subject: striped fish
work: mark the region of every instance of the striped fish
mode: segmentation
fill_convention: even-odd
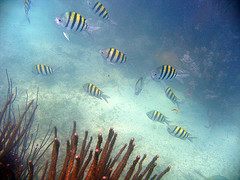
[[[39,64],[34,66],[32,71],[34,74],[49,75],[53,73],[54,71],[55,70],[50,67],[45,65],[43,65]]]
[[[30,9],[31,5],[31,0],[24,0],[24,4],[25,14],[28,21],[30,24],[30,20],[28,16],[28,13]]]
[[[164,123],[169,124],[170,121],[165,120],[168,118],[161,113],[155,110],[153,110],[151,111],[146,113],[146,114],[151,120],[156,121],[163,123],[166,122]]]
[[[71,12],[67,12],[61,17],[57,17],[55,20],[56,23],[61,26],[68,30],[70,30],[76,32],[86,31],[86,32],[90,33],[95,30],[99,29],[101,27],[96,27],[88,26],[86,18],[85,18],[79,14],[75,12],[73,12],[69,11]]]
[[[180,127],[179,126],[169,125],[167,128],[167,130],[171,135],[179,138],[185,140],[187,139],[192,142],[192,139],[197,137],[191,137],[191,134],[186,131]]]
[[[179,110],[179,100],[173,92],[168,86],[165,90],[165,93],[168,98],[175,104],[177,105],[177,106]]]
[[[143,77],[140,77],[136,83],[135,86],[135,95],[139,95],[142,90],[143,86]]]
[[[88,0],[88,4],[94,12],[96,14],[105,21],[107,22],[110,21],[111,23],[116,25],[116,23],[110,19],[109,14],[105,7],[104,8],[103,4],[98,1],[94,2],[93,2],[89,0]]]
[[[94,85],[90,83],[88,83],[83,86],[83,87],[86,92],[92,96],[94,96],[100,99],[101,99],[103,98],[108,104],[107,98],[111,98],[109,96],[102,94],[104,93],[100,90]]]
[[[163,65],[159,67],[151,72],[151,76],[153,80],[158,81],[172,79],[176,77],[177,73],[176,69],[171,66],[167,65]]]
[[[117,64],[125,63],[127,59],[127,58],[126,54],[125,54],[114,48],[108,48],[106,49],[100,50],[99,53],[101,53],[102,57],[108,61],[112,63],[119,63]]]

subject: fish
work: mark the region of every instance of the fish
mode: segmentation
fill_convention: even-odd
[[[103,93],[103,92],[94,85],[90,83],[87,83],[83,85],[84,90],[89,94],[92,96],[94,96],[100,99],[101,99],[103,98],[108,104],[108,102],[107,98],[111,98],[110,97],[104,94]]]
[[[146,113],[146,114],[149,118],[150,119],[154,121],[157,121],[162,123],[166,123],[168,126],[170,121],[168,121],[166,116],[163,115],[163,114],[156,110],[153,110]]]
[[[102,56],[105,59],[109,62],[114,63],[119,63],[117,64],[125,63],[127,61],[127,57],[126,54],[125,54],[114,48],[108,48],[106,49],[100,50],[99,52]]]
[[[55,18],[55,21],[57,25],[61,26],[67,30],[75,32],[80,32],[85,31],[90,34],[94,31],[100,29],[100,27],[98,27],[88,26],[86,18],[85,18],[81,15],[79,13],[73,12],[69,11],[71,12],[65,12],[64,15],[59,17]]]
[[[178,73],[177,70],[175,68],[169,65],[163,65],[151,71],[150,75],[153,80],[156,81],[160,82],[164,80],[174,79],[176,78],[178,80],[183,84],[183,82],[182,78],[188,77],[190,75],[185,73],[184,73],[180,71]]]
[[[137,81],[135,85],[135,95],[139,95],[142,90],[143,86],[143,77],[140,77]]]
[[[34,74],[49,75],[53,73],[54,71],[54,69],[48,66],[40,64],[38,64],[34,66],[32,70],[32,71]]]
[[[159,67],[152,71],[151,74],[152,79],[157,81],[161,80],[165,80],[172,79],[176,77],[177,73],[176,69],[171,66],[167,65],[163,65]]]
[[[192,137],[191,134],[186,131],[180,127],[178,126],[173,125],[169,125],[167,128],[167,130],[169,133],[170,134],[173,136],[181,139],[184,140],[188,139],[191,143],[193,141],[191,140],[197,137]]]
[[[171,89],[172,88],[166,87],[165,92],[166,96],[175,104],[176,104],[179,110],[179,102],[180,104],[179,98],[176,97],[176,96]]]
[[[106,22],[110,22],[115,25],[117,25],[117,23],[110,19],[110,18],[109,14],[107,10],[103,5],[103,4],[98,1],[94,1],[96,2],[88,0],[87,2],[88,4],[94,12],[96,14]]]
[[[172,109],[172,111],[176,111],[176,115],[178,112],[178,110],[176,109]]]
[[[30,24],[30,20],[28,15],[31,5],[31,0],[24,0],[24,4],[25,14],[28,21]]]

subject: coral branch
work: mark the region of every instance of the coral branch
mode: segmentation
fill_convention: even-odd
[[[135,180],[139,177],[138,176],[140,173],[142,169],[142,164],[146,157],[146,155],[145,153],[139,164],[139,166],[138,171],[134,174],[133,179],[134,180]]]
[[[32,161],[30,160],[28,164],[29,166],[29,180],[33,180],[33,175],[34,169]]]
[[[157,180],[160,180],[166,173],[170,171],[171,167],[172,166],[168,166],[157,178]]]
[[[48,159],[45,164],[45,167],[42,175],[41,180],[44,180],[48,166]]]
[[[127,173],[126,178],[125,176],[125,180],[129,180],[131,177],[135,169],[135,167],[138,162],[140,158],[140,156],[138,155],[135,160],[134,160],[132,165]]]
[[[60,180],[64,180],[66,173],[66,169],[67,169],[70,157],[70,143],[68,139],[67,142],[66,155],[63,167],[59,178]]]
[[[55,179],[56,173],[56,167],[58,155],[60,144],[57,138],[54,138],[54,143],[52,153],[51,163],[49,173],[48,179]]]
[[[116,169],[113,173],[110,179],[113,180],[118,179],[120,176],[124,168],[125,167],[130,155],[131,155],[132,152],[134,148],[135,144],[133,143],[134,139],[135,138],[131,138],[127,151],[124,156],[122,160],[119,164]]]

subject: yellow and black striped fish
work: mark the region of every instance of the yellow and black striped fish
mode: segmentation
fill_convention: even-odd
[[[24,4],[25,14],[28,21],[30,24],[30,20],[28,16],[28,13],[30,9],[31,4],[31,0],[24,0]]]
[[[103,4],[98,1],[93,2],[90,0],[88,0],[88,5],[91,7],[95,14],[96,14],[105,21],[108,22],[106,21],[110,21],[111,23],[116,25],[116,23],[110,19],[109,14],[105,7],[104,8]]]
[[[99,29],[101,27],[96,27],[88,26],[86,18],[85,18],[81,15],[75,12],[73,12],[69,11],[71,12],[67,12],[61,17],[57,17],[55,20],[56,23],[61,26],[68,30],[70,30],[76,32],[86,31],[86,32],[90,33],[95,30]]]
[[[179,126],[169,125],[167,128],[168,131],[171,135],[179,138],[185,140],[187,139],[192,142],[192,139],[197,137],[191,137],[191,134],[190,134],[186,131],[180,127]]]
[[[179,100],[173,92],[168,86],[165,90],[165,93],[168,98],[175,104],[177,105],[177,106],[179,110]]]
[[[119,63],[117,64],[125,63],[127,59],[127,58],[126,54],[125,54],[114,48],[108,48],[106,49],[100,50],[99,53],[101,53],[102,57],[108,61],[112,63]]]
[[[103,99],[108,103],[107,98],[111,98],[110,97],[106,95],[94,85],[90,83],[88,83],[83,86],[83,87],[86,92],[92,96],[94,96],[100,99],[104,98]]]
[[[54,69],[48,66],[39,64],[37,66],[36,64],[33,68],[32,72],[36,74],[47,75],[49,75],[53,73],[54,71]]]
[[[151,76],[153,80],[158,81],[171,79],[176,77],[177,73],[176,69],[171,66],[167,65],[163,65],[159,67],[151,72]]]
[[[168,118],[161,113],[156,110],[152,110],[152,111],[146,113],[146,114],[151,120],[156,121],[163,123],[166,122],[164,123],[169,124],[170,121],[165,120]]]

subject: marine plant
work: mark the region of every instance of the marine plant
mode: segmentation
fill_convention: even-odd
[[[82,143],[80,153],[79,155],[76,155],[77,150],[78,146],[78,140],[79,138],[76,132],[76,121],[74,121],[73,129],[71,138],[71,142],[67,140],[66,154],[65,159],[60,175],[57,175],[57,162],[59,151],[60,143],[57,137],[57,128],[55,127],[55,134],[52,153],[50,167],[48,173],[48,179],[58,179],[63,180],[68,179],[79,180],[77,179],[94,180],[108,179],[111,180],[124,179],[126,180],[131,179],[135,180],[146,179],[155,179],[159,180],[170,170],[171,166],[169,166],[162,172],[159,175],[155,174],[151,176],[156,165],[156,161],[160,156],[156,155],[143,171],[142,166],[143,162],[147,155],[145,153],[141,160],[139,155],[136,157],[131,166],[124,177],[123,171],[135,146],[134,142],[134,138],[131,138],[129,144],[125,144],[120,150],[117,155],[113,159],[112,154],[113,148],[118,134],[114,132],[113,128],[110,128],[104,147],[101,147],[103,139],[101,132],[98,135],[98,140],[95,149],[96,150],[90,149],[89,151],[92,140],[92,136],[87,143],[88,131],[85,131],[85,136]],[[46,161],[45,167],[41,177],[41,179],[45,179],[47,177],[48,161]],[[126,148],[127,146],[127,150],[119,163],[117,163],[121,155]],[[134,173],[135,168],[139,160],[138,170]]]
[[[14,105],[15,100],[17,96],[17,88],[15,88],[15,93],[13,93],[12,88],[12,80],[8,76],[6,69],[6,74],[7,78],[8,86],[6,102],[0,114],[0,177],[4,179],[25,179],[34,175],[28,172],[28,166],[31,170],[31,167],[35,166],[36,168],[35,172],[37,173],[40,169],[39,162],[40,159],[51,143],[47,147],[46,145],[51,135],[50,130],[50,123],[48,130],[40,144],[41,145],[36,145],[36,141],[38,133],[39,125],[33,134],[32,129],[32,125],[34,121],[34,118],[37,107],[38,91],[35,103],[33,99],[28,103],[28,94],[27,94],[25,110],[21,113],[18,105],[18,116],[15,112]]]

